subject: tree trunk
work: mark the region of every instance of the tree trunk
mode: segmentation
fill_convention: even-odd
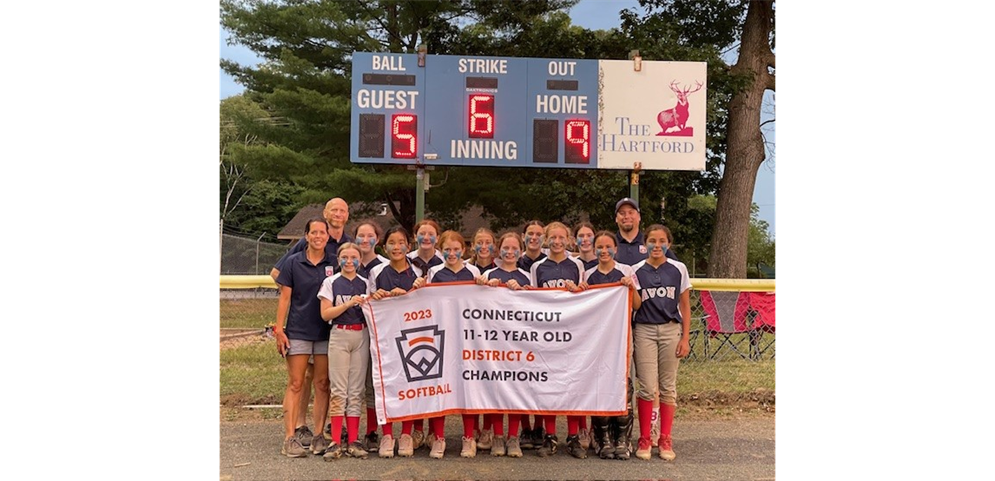
[[[768,72],[768,67],[774,68],[774,55],[771,50],[769,38],[774,24],[773,1],[755,0],[750,2],[744,25],[738,61],[730,70],[735,74],[753,75],[753,83],[744,90],[734,95],[730,102],[727,132],[727,150],[723,174],[719,186],[716,213],[716,222],[709,261],[708,276],[712,278],[746,278],[747,247],[752,199],[758,170],[765,158],[763,139],[760,128],[761,107],[765,90],[774,90],[774,75]]]

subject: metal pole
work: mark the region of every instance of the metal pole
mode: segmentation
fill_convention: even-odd
[[[259,258],[260,242],[265,233],[263,233],[257,239],[256,243],[256,247],[255,268],[254,273],[258,275],[259,273],[259,267],[258,269],[259,262]]]
[[[424,167],[420,164],[418,164],[416,172],[416,219],[416,223],[424,219],[424,197],[425,193],[424,182]]]
[[[634,162],[633,169],[630,173],[630,193],[629,197],[635,200],[639,204],[639,173],[641,170],[641,162]]]

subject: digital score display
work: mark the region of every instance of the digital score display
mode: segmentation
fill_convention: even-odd
[[[352,125],[350,155],[353,163],[369,163],[514,167],[631,169],[633,162],[639,161],[645,170],[662,169],[704,170],[704,94],[694,100],[701,113],[700,145],[692,143],[691,115],[686,96],[694,93],[695,83],[688,88],[678,80],[661,83],[660,74],[650,74],[648,87],[639,88],[639,78],[629,79],[632,61],[619,61],[426,55],[421,68],[416,54],[401,54],[356,52],[353,57]],[[700,64],[700,78],[704,80],[704,63],[642,61],[643,68],[649,70],[656,64]],[[654,100],[664,88],[674,98]],[[675,162],[676,155],[696,157],[691,161]],[[610,83],[618,84],[614,91],[608,88]],[[646,94],[645,88],[652,88],[655,94]],[[617,99],[608,105],[605,98]]]

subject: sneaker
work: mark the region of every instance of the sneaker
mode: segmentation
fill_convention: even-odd
[[[282,447],[281,454],[294,458],[307,457],[307,451],[301,444],[295,435],[290,438],[285,440]]]
[[[414,444],[413,437],[409,434],[401,434],[398,443],[398,448],[397,452],[398,456],[405,457],[412,457],[414,449]]]
[[[615,458],[621,460],[626,460],[630,459],[631,449],[631,444],[628,438],[620,436],[617,440],[615,444],[614,453],[613,452]],[[650,450],[652,447],[650,445]]]
[[[567,449],[570,455],[576,458],[581,459],[587,459],[587,450],[582,447],[579,439],[579,435],[573,435],[567,437],[566,441],[567,445]]]
[[[471,437],[462,436],[462,446],[460,456],[466,458],[474,458],[476,454],[476,441]]]
[[[672,438],[670,435],[662,434],[659,439],[658,446],[659,444],[659,454],[658,452],[660,458],[668,461],[672,461],[676,458],[676,454],[673,450],[672,443]]]
[[[578,437],[579,437],[579,443],[582,448],[586,450],[590,448],[592,443],[592,437],[590,431],[587,429],[580,429]]]
[[[329,446],[329,441],[325,439],[322,434],[314,435],[310,445],[310,447],[312,454],[317,455],[323,455],[323,454]]]
[[[520,444],[522,449],[534,449],[533,438],[533,430],[523,430],[521,433]]]
[[[374,431],[369,433],[364,437],[364,441],[366,444],[366,450],[369,452],[378,451],[380,444],[378,432]]]
[[[506,456],[514,458],[519,458],[523,456],[522,449],[519,437],[515,436],[509,436],[506,445]],[[493,455],[493,449],[492,452]]]
[[[506,449],[504,436],[495,436],[493,439],[493,444],[491,450],[491,456],[504,456],[506,453]]]
[[[346,454],[351,457],[356,458],[363,459],[367,459],[369,453],[359,441],[352,442],[354,443],[349,444],[346,450]]]
[[[416,450],[423,446],[427,444],[425,441],[426,437],[424,432],[420,430],[413,430],[412,436],[413,444],[413,450]]]
[[[380,440],[378,452],[379,457],[384,458],[392,458],[394,455],[394,451],[395,443],[393,437],[390,435],[384,435]]]
[[[477,448],[481,450],[490,450],[492,446],[494,436],[493,435],[493,430],[489,429],[486,429],[481,431],[479,439],[477,442]]]
[[[558,444],[558,439],[556,435],[546,435],[542,444],[540,448],[538,448],[537,454],[541,457],[547,457],[555,455],[557,450]]]
[[[445,445],[445,439],[436,437],[432,444],[431,450],[429,456],[436,459],[442,459],[444,456],[446,446]]]
[[[323,452],[322,457],[323,461],[332,461],[341,458],[343,451],[341,443],[336,443],[328,446]]]
[[[294,435],[298,440],[303,447],[308,448],[314,435],[312,431],[305,425],[299,427],[295,429]]]
[[[640,437],[638,441],[638,448],[635,453],[637,458],[645,460],[649,460],[651,457],[652,444],[648,438]]]

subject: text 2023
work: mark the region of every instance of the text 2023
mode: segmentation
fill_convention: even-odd
[[[407,312],[404,313],[404,322],[408,322],[416,320],[421,320],[428,319],[432,318],[432,313],[431,309],[425,309],[427,310],[422,310]]]

